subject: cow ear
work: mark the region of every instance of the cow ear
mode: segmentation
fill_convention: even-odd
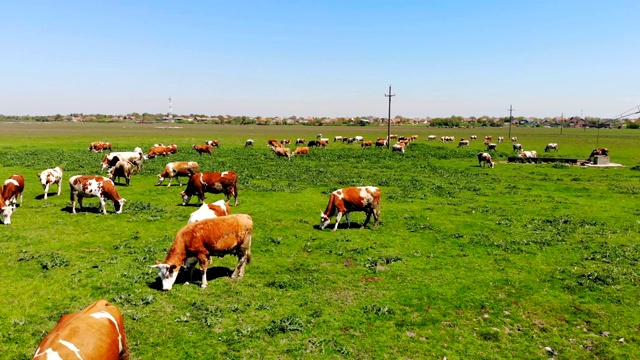
[[[38,172],[37,177],[40,177],[41,173],[39,173]]]
[[[168,272],[171,273],[173,273],[177,268],[177,266],[176,265],[172,265],[168,268]]]

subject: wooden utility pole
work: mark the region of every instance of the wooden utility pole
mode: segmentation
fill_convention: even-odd
[[[511,127],[513,119],[512,113],[513,109],[512,110],[512,105],[510,105],[510,110],[509,108],[510,113],[510,117],[509,130],[509,139],[510,141],[512,137],[511,136]]]
[[[384,96],[389,98],[388,113],[388,128],[387,145],[387,149],[390,149],[390,137],[391,117],[391,97],[395,96],[395,94],[391,94],[391,85],[389,85],[389,93]]]
[[[561,130],[560,135],[562,135],[563,131],[564,119],[563,112],[561,115]]]

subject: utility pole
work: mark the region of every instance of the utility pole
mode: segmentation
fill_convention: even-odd
[[[510,110],[509,108],[510,114],[509,131],[509,139],[510,141],[512,137],[511,136],[511,127],[513,119],[512,113],[513,109],[512,110],[512,105],[510,105]]]
[[[560,135],[562,135],[563,131],[564,119],[563,112],[561,115],[561,130]]]
[[[395,94],[391,94],[391,85],[389,85],[389,93],[384,96],[389,98],[388,113],[388,128],[387,145],[387,149],[390,149],[390,137],[391,117],[391,97],[395,96]]]

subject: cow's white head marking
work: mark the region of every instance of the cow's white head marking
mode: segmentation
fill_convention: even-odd
[[[0,209],[1,213],[2,211],[3,224],[7,225],[11,224],[11,222],[10,218],[15,208],[14,206],[10,205],[6,205],[6,206]]]
[[[174,265],[170,265],[162,263],[150,266],[158,269],[158,275],[162,282],[162,289],[166,291],[170,291],[177,278],[178,272],[178,267]]]
[[[324,229],[330,222],[330,218],[327,216],[322,212],[321,211],[320,229]]]

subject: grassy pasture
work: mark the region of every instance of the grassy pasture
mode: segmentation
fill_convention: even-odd
[[[108,299],[122,310],[133,359],[182,358],[361,358],[476,358],[495,359],[550,358],[545,346],[558,351],[558,358],[585,359],[640,358],[639,265],[640,171],[631,170],[640,164],[639,131],[600,129],[598,144],[611,150],[611,160],[627,167],[600,169],[553,165],[506,164],[511,144],[499,144],[495,169],[479,168],[474,154],[485,148],[480,139],[467,148],[455,148],[460,137],[508,136],[508,129],[432,129],[420,127],[393,127],[392,133],[421,136],[404,154],[335,143],[289,161],[277,157],[265,146],[267,138],[306,138],[363,135],[367,140],[386,135],[386,128],[338,127],[92,124],[4,124],[0,140],[0,180],[18,171],[27,179],[23,205],[14,212],[11,225],[0,227],[0,358],[30,359],[40,341],[63,314],[77,310],[100,298]],[[177,285],[169,293],[157,290],[156,272],[147,265],[163,260],[177,230],[184,225],[195,206],[180,207],[179,185],[156,187],[156,176],[167,161],[196,160],[204,171],[236,170],[239,178],[239,206],[231,209],[233,213],[248,213],[254,220],[253,258],[243,279],[232,282],[228,276],[236,258],[215,259],[208,273],[209,287],[203,291],[197,284]],[[102,155],[86,151],[90,141],[110,141],[116,150],[148,149],[154,142],[176,143],[180,151],[174,156],[149,160],[128,187],[118,186],[119,194],[128,200],[122,214],[98,214],[97,199],[85,199],[86,211],[70,214],[68,178],[76,174],[98,174]],[[376,185],[383,191],[380,228],[320,231],[315,228],[330,192],[341,186]],[[525,149],[542,152],[548,142],[560,143],[559,157],[586,158],[595,146],[599,130],[549,129],[511,128]],[[62,194],[43,199],[36,172],[58,165],[66,170]],[[200,158],[189,146],[210,139],[222,139],[221,148]],[[425,141],[429,134],[456,136],[455,145]],[[243,148],[246,138],[256,139],[254,148]],[[361,224],[365,215],[356,213],[351,219]],[[208,202],[222,198],[209,193]]]

